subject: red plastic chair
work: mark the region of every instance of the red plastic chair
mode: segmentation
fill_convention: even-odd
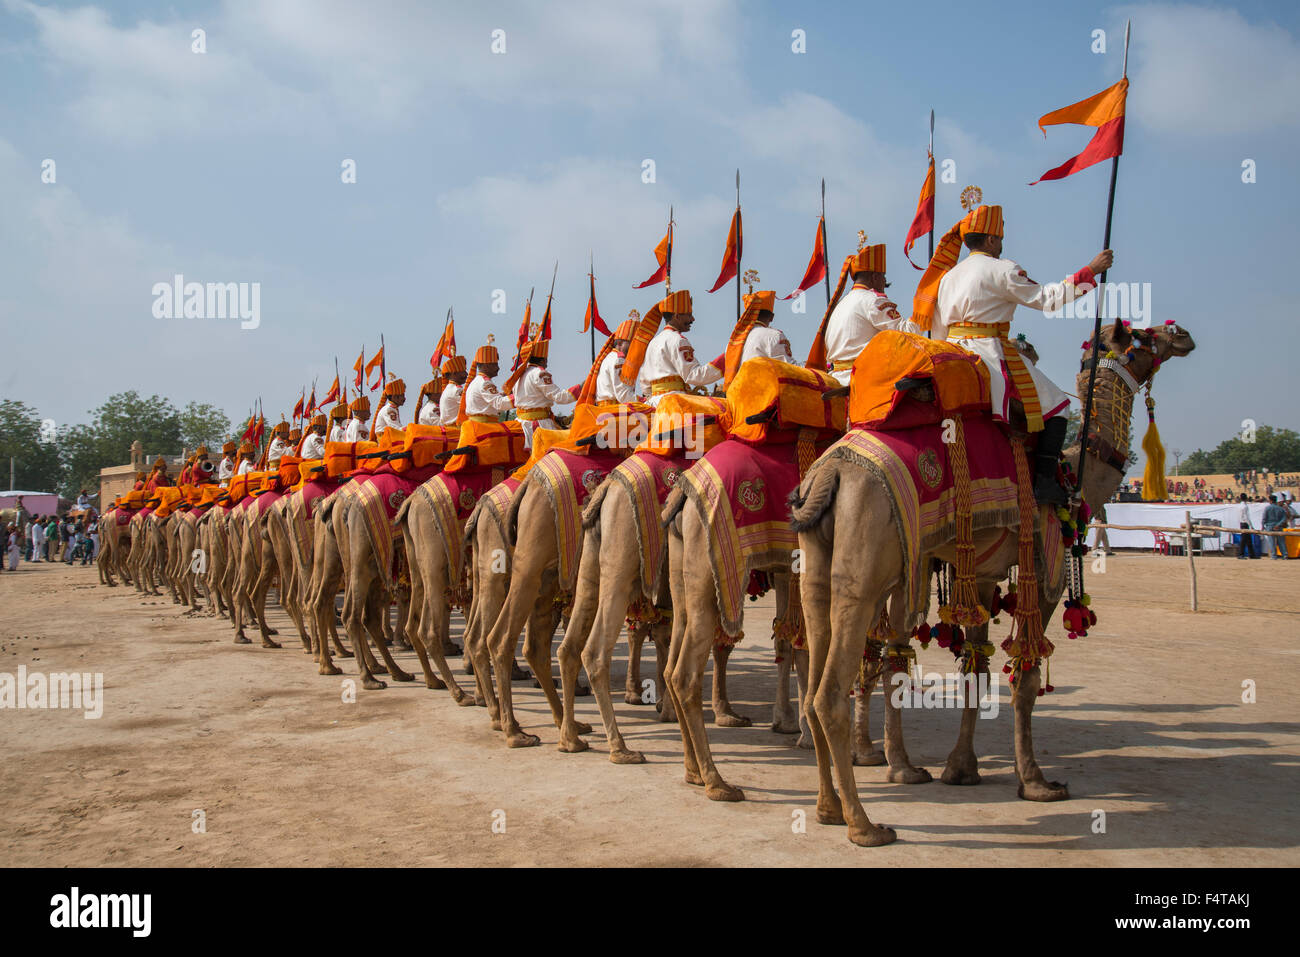
[[[1165,555],[1170,555],[1170,546],[1165,534],[1159,531],[1153,531],[1155,542],[1153,552]]]

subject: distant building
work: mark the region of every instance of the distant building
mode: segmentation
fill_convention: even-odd
[[[146,455],[141,442],[138,440],[132,443],[130,464],[105,468],[100,470],[100,496],[96,504],[101,509],[110,506],[116,497],[132,489],[138,472],[148,472],[157,453]],[[162,455],[168,465],[168,472],[173,481],[176,480],[188,454],[187,449],[179,456]]]

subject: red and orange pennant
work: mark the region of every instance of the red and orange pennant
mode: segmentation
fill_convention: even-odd
[[[904,252],[909,262],[917,270],[924,268],[911,261],[909,253],[918,238],[934,230],[935,198],[935,164],[932,152],[929,157],[927,174],[919,197],[915,216],[905,239]]]
[[[384,349],[382,346],[375,355],[365,366],[365,372],[368,377],[377,367],[380,371],[380,375],[378,381],[369,385],[370,391],[375,391],[379,386],[383,384],[384,354]]]
[[[734,213],[729,231],[723,260],[719,277],[709,292],[715,292],[737,275],[742,253],[743,242],[741,212],[739,205]]]
[[[589,299],[584,317],[583,333],[589,332],[593,325],[597,331],[606,336],[610,337],[611,333],[599,313],[594,288],[594,275],[589,274],[590,284]]]
[[[321,405],[322,407],[330,403],[334,402],[340,398],[340,381],[337,374],[328,393],[322,401]]]
[[[304,408],[304,399],[300,393],[300,397],[293,410],[293,417],[295,420],[303,418]]]
[[[356,373],[356,376],[353,384],[356,389],[360,390],[363,387],[365,362],[364,357],[364,347],[353,367]]]
[[[521,352],[525,343],[529,340],[530,336],[531,314],[531,300],[526,302],[524,315],[517,336],[514,359],[511,366],[512,371],[518,367],[521,361]]]
[[[824,238],[824,218],[819,218],[815,239],[814,249],[803,278],[797,288],[787,296],[779,297],[783,300],[791,299],[825,278],[827,266]]]
[[[672,224],[670,220],[667,232],[655,249],[655,255],[659,265],[658,269],[648,279],[633,287],[640,289],[666,280],[670,274],[671,266],[672,238]]]
[[[1084,150],[1061,165],[1045,173],[1030,186],[1045,180],[1061,179],[1106,159],[1122,155],[1128,79],[1124,78],[1114,85],[1091,97],[1042,116],[1038,124],[1046,137],[1046,126],[1070,123],[1095,127],[1097,132]]]
[[[456,354],[456,348],[454,326],[454,319],[449,318],[443,333],[430,360],[435,375],[439,374],[442,361]]]

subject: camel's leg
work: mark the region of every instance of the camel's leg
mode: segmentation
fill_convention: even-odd
[[[274,553],[269,540],[260,540],[261,536],[256,528],[250,528],[249,534],[254,540],[251,548],[260,554],[260,562],[255,562],[253,568],[257,572],[250,593],[256,611],[263,648],[280,648],[281,644],[271,640],[266,613],[266,603],[269,590],[277,571]]]
[[[581,655],[592,689],[596,696],[607,738],[611,763],[634,764],[644,763],[644,754],[628,747],[619,728],[613,703],[610,675],[613,652],[622,631],[629,604],[635,591],[639,591],[640,559],[637,554],[621,547],[612,527],[607,523],[598,557],[600,594]],[[605,508],[611,508],[613,495],[609,495]],[[594,543],[589,542],[595,552]]]
[[[650,638],[655,648],[656,660],[656,692],[657,698],[655,702],[659,715],[658,719],[660,723],[675,723],[677,719],[673,700],[666,690],[667,683],[665,676],[666,667],[669,659],[673,628],[671,620],[658,622],[650,627]]]
[[[523,653],[551,708],[555,727],[560,728],[564,722],[564,713],[554,677],[551,651],[556,623],[554,604],[559,590],[557,574],[553,570],[543,573],[542,586],[537,596],[525,630]]]
[[[854,716],[853,761],[856,766],[879,766],[887,763],[885,752],[874,745],[870,729],[869,711],[872,693],[879,679],[879,670],[873,669],[867,680],[854,696]]]
[[[517,637],[530,616],[541,585],[542,574],[550,562],[556,560],[554,536],[539,536],[533,540],[534,547],[515,550],[510,584],[499,612],[486,640],[495,672],[500,709],[500,722],[510,748],[531,747],[541,743],[538,736],[523,732],[514,716],[511,680],[514,650]]]
[[[978,759],[972,746],[980,709],[978,694],[967,693],[972,689],[962,685],[963,702],[958,739],[947,760],[941,779],[945,784],[962,785],[976,785],[981,780],[978,768]],[[966,632],[967,649],[987,642],[988,623],[978,627],[967,627]],[[974,673],[976,687],[989,680],[989,663],[988,659],[971,651],[975,656],[976,667]],[[980,602],[986,608],[991,607],[996,583],[991,581],[979,581],[978,585]],[[958,668],[966,661],[958,658]]]
[[[819,823],[826,825],[841,825],[845,823],[841,801],[835,785],[833,759],[827,734],[814,703],[815,697],[826,671],[831,639],[830,617],[831,607],[830,581],[831,549],[818,532],[800,533],[800,545],[804,558],[804,573],[801,582],[801,598],[804,614],[806,641],[806,686],[802,703],[817,757],[819,781],[816,815]]]
[[[644,643],[649,631],[649,626],[640,623],[628,627],[628,666],[625,681],[625,703],[632,705],[642,705],[651,703],[645,696],[641,677],[641,659]]]
[[[713,641],[712,646],[712,653],[714,664],[712,691],[712,709],[714,713],[714,724],[720,727],[748,727],[752,725],[752,719],[737,713],[731,706],[727,692],[727,664],[735,645],[727,641]],[[717,619],[716,608],[713,617]]]
[[[557,654],[561,676],[563,717],[560,726],[559,750],[571,753],[586,751],[589,745],[578,736],[586,732],[579,729],[591,727],[575,719],[577,681],[601,596],[600,544],[596,531],[593,527],[585,531],[571,614]],[[593,666],[587,666],[588,677],[600,703],[603,719],[605,712]],[[608,736],[610,725],[606,722],[606,731]]]
[[[327,530],[326,523],[318,519],[314,531],[313,566],[311,584],[308,601],[313,613],[316,634],[320,636],[318,642],[318,673],[322,675],[338,675],[343,672],[333,664],[325,635],[332,633],[335,609],[335,596],[342,579],[342,568],[336,546]]]
[[[682,542],[679,534],[669,531],[667,576],[674,613],[669,648],[665,658],[663,686],[666,701],[676,717],[683,743],[684,779],[687,784],[703,786],[705,782],[700,772],[700,763],[695,750],[694,741],[683,717],[684,713],[677,688],[671,678],[685,641],[688,616],[685,603],[687,599],[682,571]]]
[[[1067,784],[1046,779],[1035,758],[1032,737],[1032,713],[1041,685],[1040,664],[1028,670],[1020,670],[1013,685],[1012,700],[1015,729],[1014,739],[1017,774],[1020,780],[1018,796],[1030,801],[1050,802],[1070,799]],[[1050,600],[1045,597],[1040,601],[1041,621],[1049,622],[1060,596]]]
[[[772,731],[783,734],[797,734],[800,730],[799,722],[794,710],[790,704],[790,678],[793,662],[793,648],[790,642],[780,638],[775,643],[775,654],[777,658],[777,683],[773,709]]]
[[[893,783],[917,784],[931,782],[932,776],[928,770],[914,766],[911,762],[905,747],[902,723],[902,709],[894,705],[895,691],[901,684],[905,694],[910,693],[912,678],[909,668],[905,680],[900,680],[897,672],[890,672],[890,660],[907,662],[911,659],[889,655],[890,649],[908,650],[911,638],[910,631],[899,628],[903,601],[901,589],[895,589],[890,604],[895,610],[892,630],[887,642],[885,667],[882,672],[887,678],[884,688],[885,708],[885,728],[884,749],[888,765],[887,780]]]

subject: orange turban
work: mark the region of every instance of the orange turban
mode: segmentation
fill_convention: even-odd
[[[475,365],[482,364],[499,363],[499,354],[497,348],[492,344],[481,346],[477,349],[473,359]]]
[[[659,303],[659,311],[664,314],[692,313],[692,300],[689,292],[684,289],[670,294]]]
[[[886,272],[886,244],[866,245],[850,258],[852,260],[851,273],[868,272],[877,272],[882,273]]]
[[[630,341],[634,337],[637,326],[637,320],[629,318],[625,320],[617,326],[613,336],[614,339]]]
[[[457,355],[449,358],[442,364],[441,370],[444,375],[449,375],[453,373],[466,371],[466,359],[462,356]]]
[[[384,398],[389,398],[398,396],[405,397],[405,384],[402,379],[394,378],[385,385],[383,392]]]
[[[532,347],[528,359],[542,358],[543,359],[548,358],[549,340],[540,340],[532,343]]]
[[[724,388],[729,384],[740,367],[745,342],[761,312],[774,312],[775,304],[775,292],[771,290],[764,290],[744,295],[744,312],[734,327],[725,352],[724,379]]]
[[[330,419],[337,421],[342,421],[348,419],[348,404],[345,402],[341,402],[330,411]]]
[[[319,412],[312,416],[310,423],[312,428],[328,426],[328,417],[323,413]]]
[[[279,435],[286,436],[290,431],[290,427],[289,423],[283,419],[275,425],[272,431],[272,435]]]
[[[367,396],[362,395],[357,398],[350,404],[349,409],[354,416],[361,415],[368,415],[370,411],[370,403]]]
[[[233,440],[225,442],[222,447],[223,454],[228,455],[233,455],[237,450],[237,443]]]
[[[971,211],[945,234],[936,245],[934,254],[918,285],[914,298],[912,321],[923,330],[930,330],[937,303],[937,293],[940,282],[944,275],[956,265],[963,239],[971,233],[1001,236],[1005,233],[1001,206],[982,205]]]

